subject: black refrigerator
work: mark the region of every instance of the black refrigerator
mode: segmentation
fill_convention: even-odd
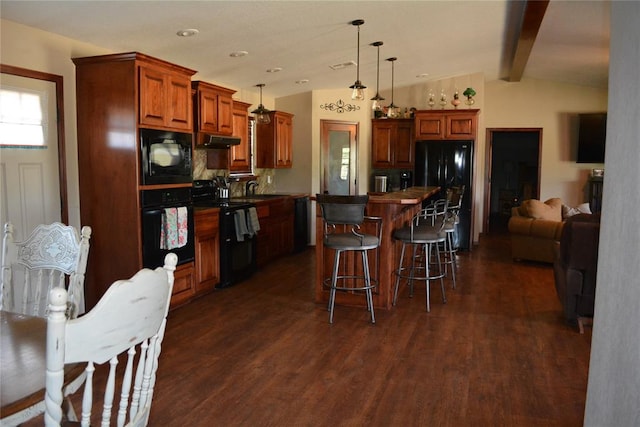
[[[472,244],[471,225],[472,190],[473,162],[473,141],[463,141],[445,140],[441,141],[415,141],[415,186],[441,186],[441,190],[434,198],[445,198],[447,188],[454,187],[465,186],[460,213],[460,221],[454,236],[454,243],[459,249],[469,250]]]

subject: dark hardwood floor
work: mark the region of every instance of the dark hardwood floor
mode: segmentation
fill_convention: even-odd
[[[582,335],[564,322],[555,292],[551,265],[512,262],[507,236],[498,234],[483,238],[473,251],[459,254],[458,287],[454,291],[447,282],[447,305],[442,304],[438,285],[432,285],[431,312],[425,312],[424,287],[418,287],[412,300],[405,289],[396,307],[389,311],[376,310],[376,325],[370,324],[366,309],[336,306],[334,324],[329,326],[326,307],[313,303],[314,255],[312,250],[282,259],[237,286],[215,292],[171,312],[163,345],[150,422],[155,426],[582,426],[590,351],[591,329]]]

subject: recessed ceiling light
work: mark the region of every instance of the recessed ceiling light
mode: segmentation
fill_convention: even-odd
[[[283,68],[279,67],[275,67],[273,68],[267,69],[266,72],[271,73],[275,73],[281,71],[282,71]]]
[[[235,51],[230,53],[229,56],[232,57],[242,57],[248,55],[248,52],[246,51],[241,50],[239,51]]]
[[[305,84],[309,82],[309,79],[299,79],[301,80],[296,80],[295,83],[298,84]]]
[[[331,65],[329,67],[334,70],[338,70],[343,69],[347,67],[356,66],[357,64],[354,60],[343,63],[342,63]]]
[[[429,74],[427,73],[421,73],[423,74],[419,74],[415,77],[418,78],[425,78],[429,76]]]
[[[181,37],[190,37],[198,34],[199,32],[199,30],[195,29],[182,29],[184,30],[179,30],[176,34]]]

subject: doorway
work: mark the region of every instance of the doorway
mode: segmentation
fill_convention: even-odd
[[[321,148],[322,152],[321,163],[321,193],[339,195],[357,195],[357,141],[359,126],[357,122],[353,122],[329,120],[321,120]]]
[[[38,224],[58,221],[68,223],[65,159],[63,107],[63,77],[59,76],[2,64],[0,67],[3,98],[2,105],[7,114],[2,114],[3,137],[1,149],[0,185],[2,192],[0,223],[11,221],[16,232],[16,239],[25,238]]]
[[[523,200],[539,198],[540,190],[540,167],[542,132],[542,128],[496,128],[487,130],[485,190],[484,229],[486,234],[498,234],[507,233],[507,226],[511,213],[512,208],[519,205]]]

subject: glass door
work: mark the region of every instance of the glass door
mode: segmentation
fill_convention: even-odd
[[[354,122],[335,121],[321,120],[322,165],[321,188],[322,193],[338,195],[357,195],[357,145],[358,123]]]

